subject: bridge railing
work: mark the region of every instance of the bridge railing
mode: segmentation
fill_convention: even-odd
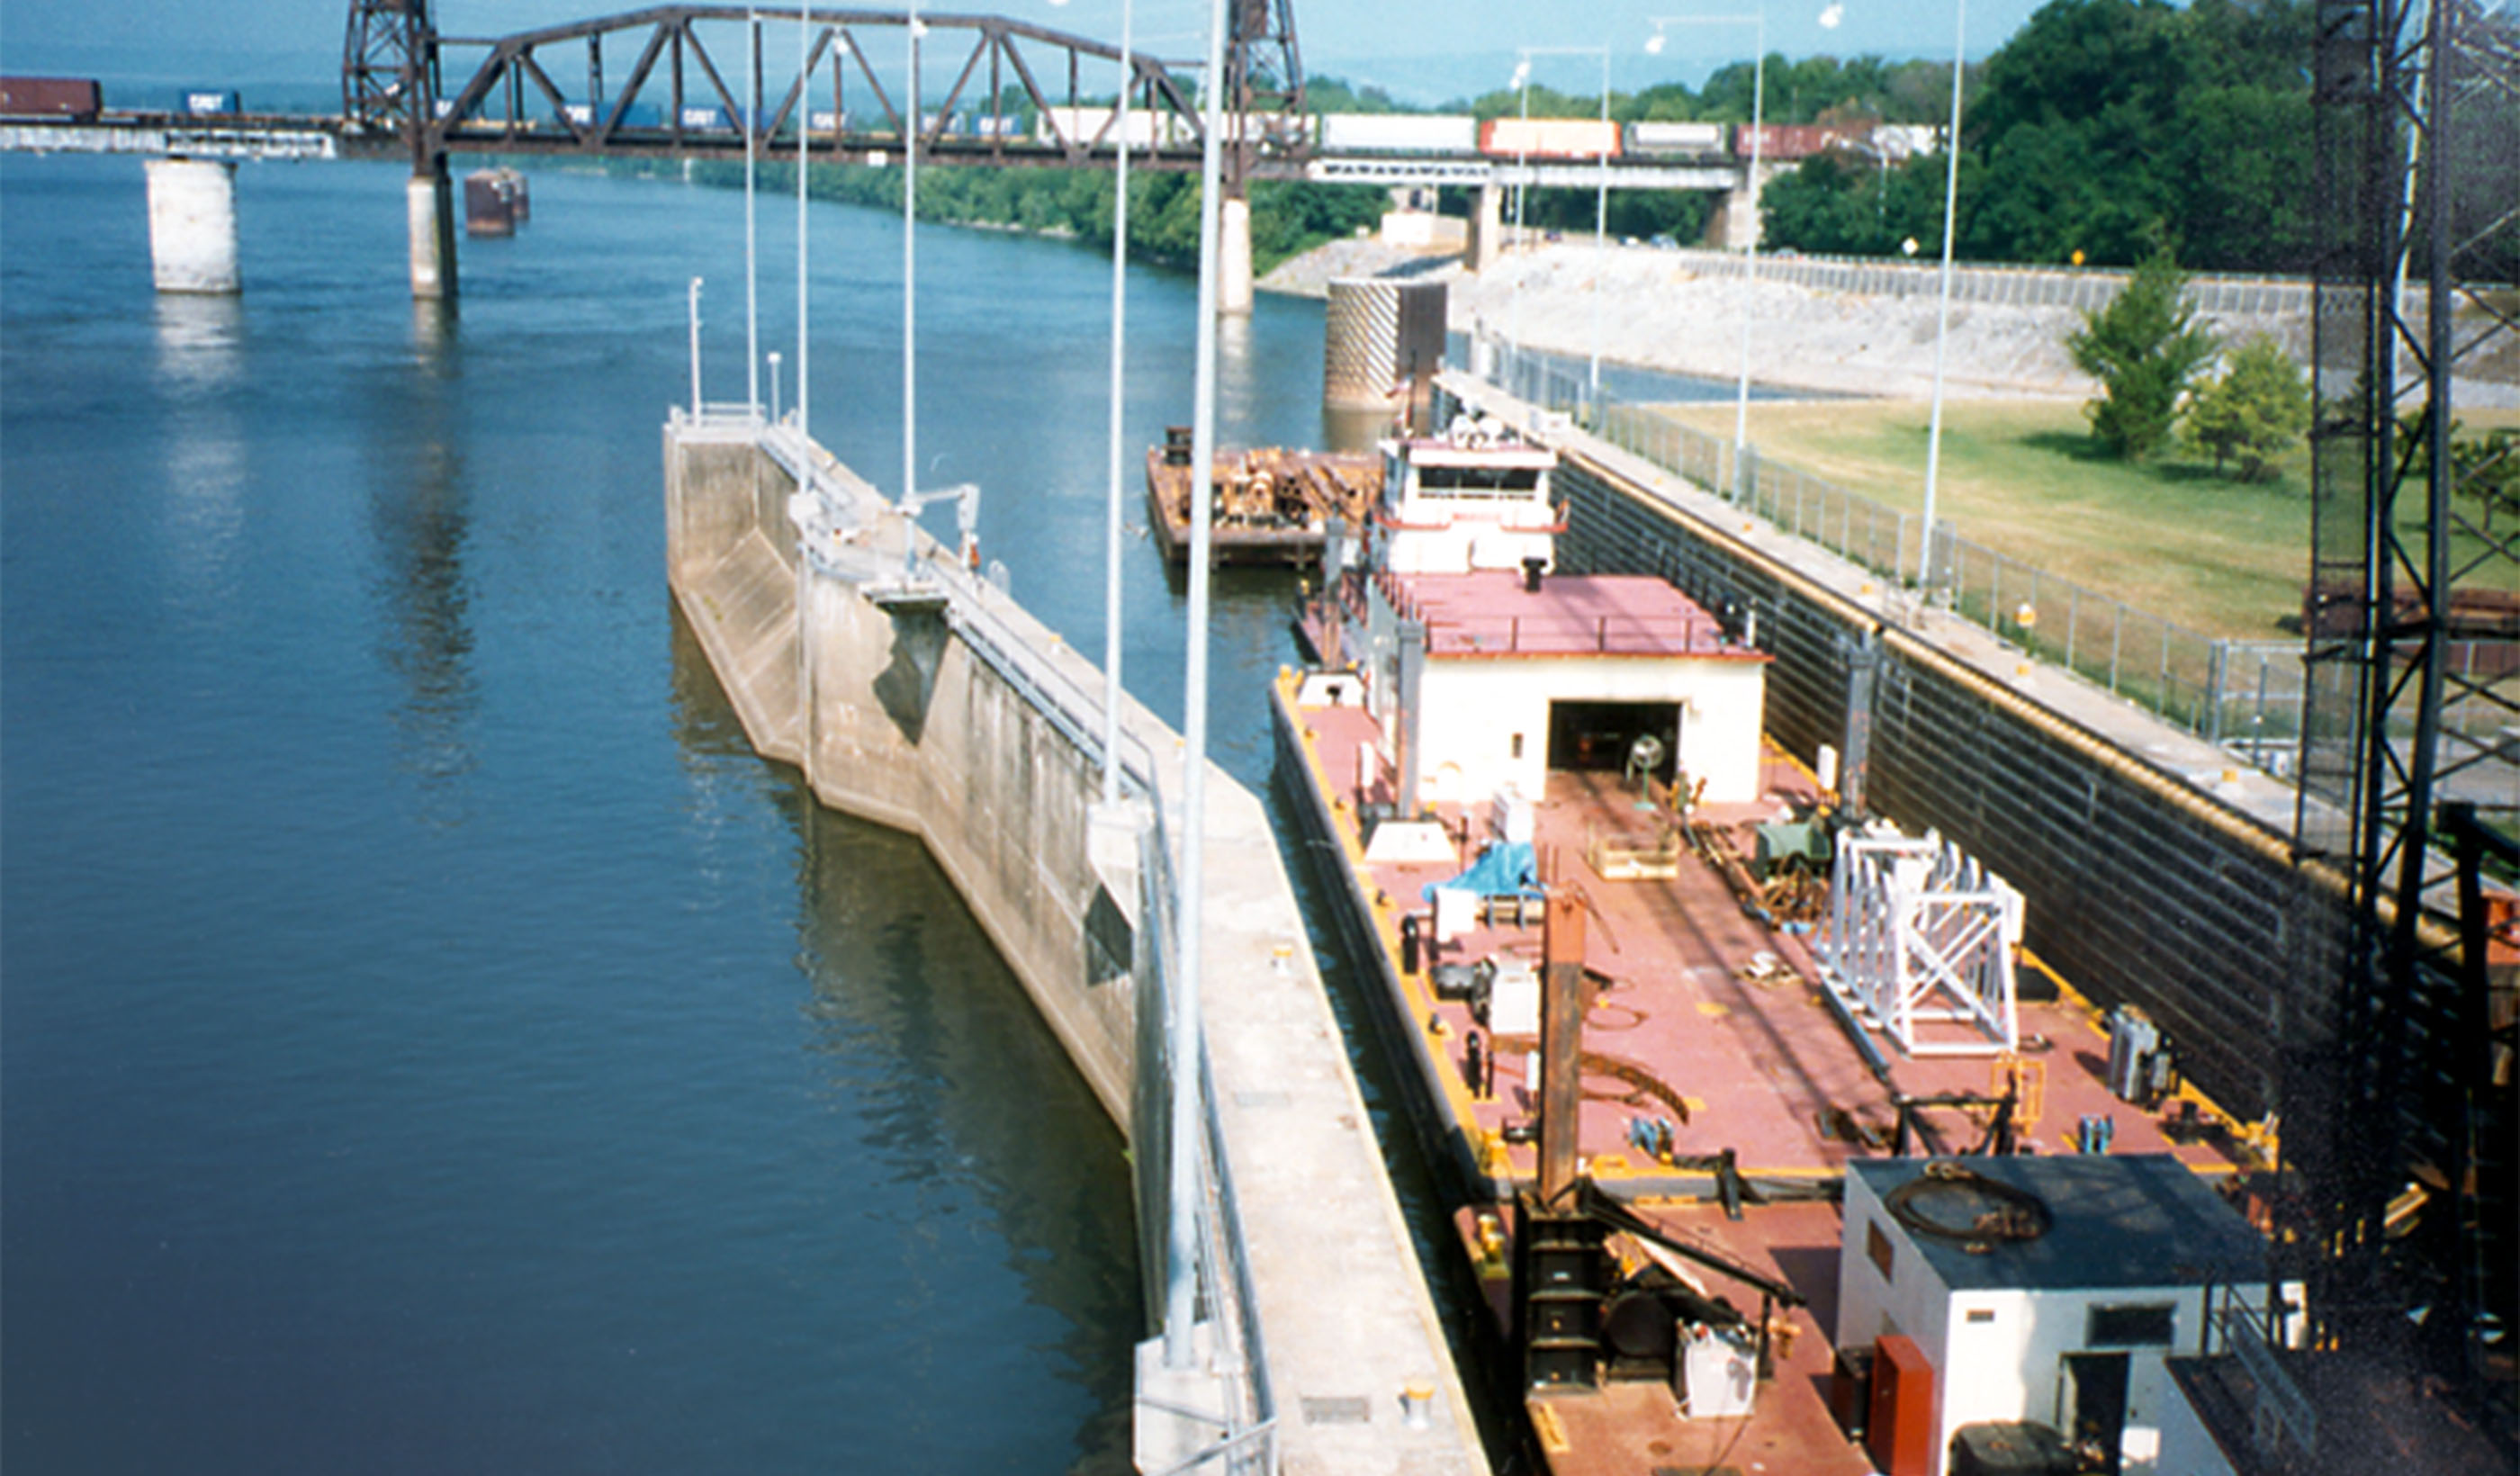
[[[1568,416],[1602,439],[1720,495],[1782,530],[1819,545],[2053,663],[2279,778],[2292,775],[2302,722],[2307,679],[2301,644],[2213,637],[1965,538],[1937,518],[1928,579],[1915,580],[1923,552],[1922,518],[1763,457],[1754,443],[1737,456],[1730,438],[1712,435],[1593,385],[1585,364],[1491,342],[1472,358],[1491,367],[1486,379],[1521,400]]]

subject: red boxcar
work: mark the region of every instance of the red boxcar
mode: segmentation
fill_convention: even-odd
[[[1480,153],[1498,158],[1584,159],[1621,157],[1619,125],[1595,119],[1560,119],[1499,117],[1484,122],[1480,135]]]
[[[81,120],[93,119],[101,111],[101,90],[97,80],[40,77],[0,77],[0,115],[65,117]]]
[[[1803,159],[1823,152],[1839,139],[1837,131],[1820,124],[1763,124],[1757,130],[1745,125],[1735,129],[1734,152],[1736,159],[1747,160],[1753,157],[1754,135],[1758,144],[1758,156],[1763,163],[1770,160],[1789,161]]]

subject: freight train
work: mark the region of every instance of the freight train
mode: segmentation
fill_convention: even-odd
[[[1465,114],[1319,114],[1313,133],[1319,152],[1328,155],[1485,156],[1492,158],[1580,160],[1604,157],[1659,160],[1748,160],[1756,142],[1761,159],[1794,162],[1837,147],[1866,145],[1871,131],[1859,126],[1808,124],[1763,124],[1759,129],[1720,122],[1643,121],[1621,124],[1595,119],[1500,117],[1482,121]]]
[[[100,82],[92,78],[0,76],[0,118],[92,122],[105,112]],[[240,94],[232,89],[209,86],[184,89],[163,112],[154,109],[117,111],[116,117],[159,121],[174,118],[236,117],[245,113]]]

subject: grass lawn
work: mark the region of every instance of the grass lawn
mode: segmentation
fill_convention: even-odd
[[[2307,447],[2286,458],[2273,481],[2246,483],[2216,477],[2210,463],[2174,452],[2165,460],[2134,466],[2105,458],[2092,440],[2080,403],[2048,401],[1947,402],[1936,513],[1963,538],[2208,635],[2270,640],[2292,636],[2279,622],[2298,619],[2309,561],[2310,514]],[[1769,462],[1787,465],[1902,511],[1921,510],[1930,412],[1921,400],[1750,405],[1750,436]],[[1730,441],[1735,407],[1720,404],[1658,407],[1657,414]],[[2520,415],[2461,415],[2468,432],[2520,420]]]

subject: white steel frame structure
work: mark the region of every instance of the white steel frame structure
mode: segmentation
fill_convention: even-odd
[[[2021,895],[1957,847],[1934,836],[1850,835],[1839,839],[1832,872],[1829,928],[1820,947],[1824,985],[1854,1019],[1886,1035],[1909,1056],[1974,1055],[2015,1051],[2019,1041],[2012,957],[2021,937]],[[1925,1028],[1951,1024],[1973,1026],[1976,1038]]]

